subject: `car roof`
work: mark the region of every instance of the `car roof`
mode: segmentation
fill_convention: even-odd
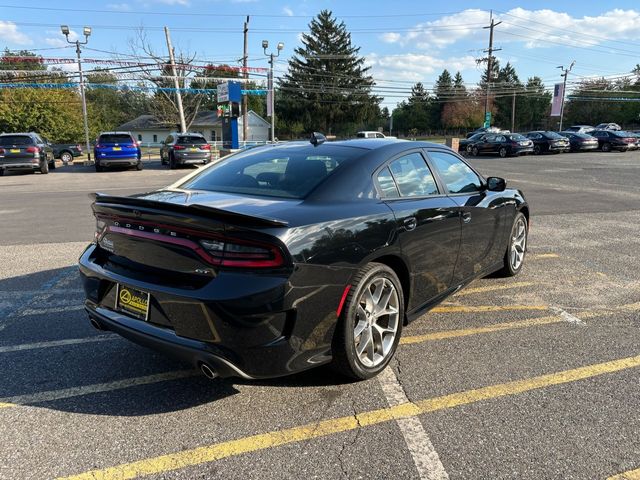
[[[15,132],[17,133],[3,132],[5,133],[1,133],[0,136],[30,136],[37,135],[33,132]]]
[[[369,139],[358,139],[340,140],[328,142],[328,144],[340,146],[355,147],[370,150],[374,150],[394,144],[410,146],[412,145],[419,148],[438,147],[443,147],[443,145],[431,142],[421,141],[413,141],[391,138],[373,138]]]
[[[127,131],[107,131],[105,132],[101,132],[100,135],[116,135],[114,134],[123,135],[131,135],[131,132]]]

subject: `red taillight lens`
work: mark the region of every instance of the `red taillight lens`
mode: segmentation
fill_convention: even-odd
[[[27,153],[38,153],[40,150],[40,148],[36,146],[29,146],[31,147],[27,147],[26,150]]]
[[[203,144],[205,145],[201,145],[200,148],[201,150],[205,150],[209,151],[211,150],[211,146],[208,144]]]
[[[95,147],[95,148],[100,149],[100,148],[104,148],[104,145],[100,144],[96,144]]]
[[[284,262],[283,257],[278,248],[274,246],[234,240],[201,240],[200,243],[211,257],[214,264],[222,266],[233,267],[255,268],[276,267],[282,266]]]
[[[5,150],[1,148],[0,149],[0,154],[5,154]]]
[[[106,230],[106,222],[100,218],[96,218],[96,230],[94,235],[94,239],[96,242],[100,241],[102,237],[103,237]]]
[[[183,150],[187,147],[180,145],[175,145],[174,148],[174,150]]]

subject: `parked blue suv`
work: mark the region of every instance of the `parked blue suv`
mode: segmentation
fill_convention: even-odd
[[[109,167],[134,167],[138,170],[142,170],[141,150],[138,144],[130,132],[103,132],[99,136],[94,147],[95,168],[98,173]]]

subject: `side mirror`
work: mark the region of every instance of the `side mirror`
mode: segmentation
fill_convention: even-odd
[[[506,180],[500,177],[488,177],[487,180],[487,190],[492,191],[500,192],[505,190],[506,188]]]

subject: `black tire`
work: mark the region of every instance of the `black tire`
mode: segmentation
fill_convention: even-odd
[[[609,152],[611,151],[611,147],[610,143],[603,143],[601,149],[604,152]]]
[[[507,149],[505,147],[501,147],[498,152],[500,157],[502,158],[506,158],[508,154]]]
[[[169,156],[169,168],[172,169],[176,169],[177,167],[173,153],[170,153]]]
[[[395,353],[401,335],[404,318],[404,297],[400,281],[394,271],[386,265],[378,263],[370,263],[363,268],[353,279],[340,316],[337,323],[332,344],[332,368],[340,374],[353,379],[362,380],[374,377],[386,367]],[[359,305],[360,300],[366,288],[370,288],[372,282],[382,280],[386,282],[385,289],[393,286],[397,295],[393,298],[393,290],[390,294],[390,299],[397,303],[397,317],[394,328],[396,332],[388,351],[381,356],[380,362],[372,366],[365,365],[359,357],[356,350],[355,335],[354,330],[357,324]],[[386,315],[387,323],[391,321],[392,315]]]
[[[472,147],[470,152],[472,156],[477,157],[479,155],[479,151],[477,147],[478,146],[474,146]]]
[[[48,174],[49,172],[49,165],[45,158],[45,160],[41,165],[39,170],[41,174]]]
[[[53,158],[48,162],[49,168],[50,170],[54,170],[56,169],[55,158]]]
[[[526,249],[528,242],[528,223],[524,214],[520,212],[518,212],[515,217],[509,234],[508,245],[503,260],[503,267],[497,272],[497,276],[506,277],[512,277],[518,274],[522,269],[526,255]],[[516,238],[516,231],[521,221],[524,222],[524,246],[522,249],[522,257],[519,265],[515,266],[511,257],[512,247]]]
[[[0,176],[4,176],[5,172],[5,171],[4,169],[0,169]]]
[[[139,171],[143,170],[143,165],[142,161],[138,161],[138,163],[136,165],[136,170]]]
[[[536,155],[540,155],[542,153],[542,149],[541,149],[540,145],[534,145],[533,149],[533,153]]]
[[[95,171],[98,172],[103,172],[104,170],[102,166],[100,165],[99,161],[96,161],[95,164]]]
[[[72,162],[73,162],[73,156],[71,152],[67,151],[63,151],[60,155],[60,159],[66,164]]]

